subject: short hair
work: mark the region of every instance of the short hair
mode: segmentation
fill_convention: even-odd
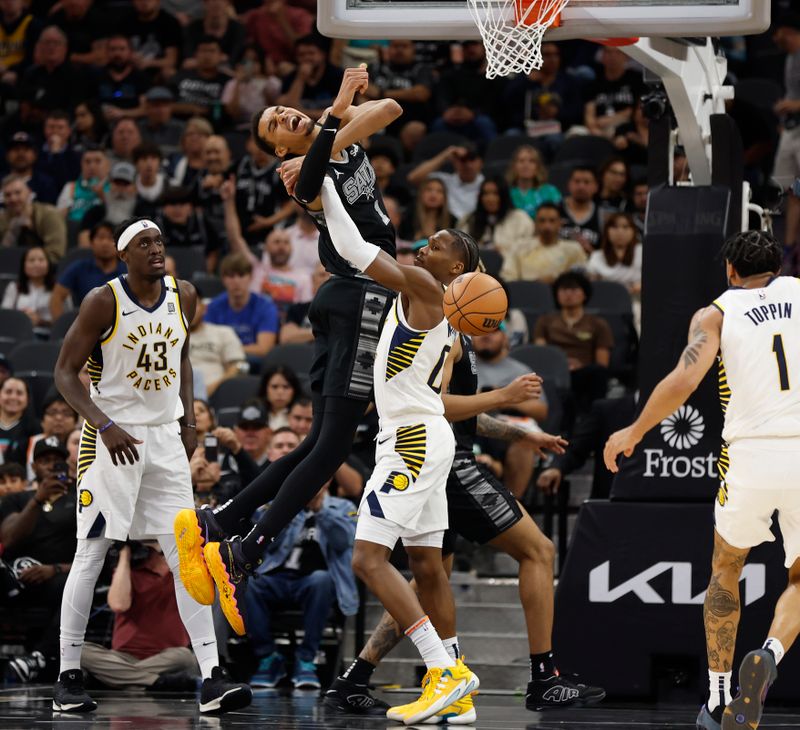
[[[92,240],[96,237],[100,230],[104,229],[108,230],[115,239],[116,241],[115,230],[114,226],[111,222],[103,220],[93,225],[90,231],[90,240]]]
[[[282,433],[289,433],[293,435],[299,439],[300,437],[294,430],[287,426],[283,426],[273,431],[272,438]]]
[[[183,130],[182,136],[185,136],[190,129],[193,128],[204,134],[212,135],[214,131],[210,122],[205,118],[197,116],[193,116],[187,120]]]
[[[54,109],[47,113],[44,120],[60,120],[65,121],[69,123],[71,119],[68,113],[62,109]]]
[[[373,159],[376,157],[384,157],[388,159],[395,169],[399,166],[399,159],[394,149],[393,149],[387,145],[381,145],[380,143],[376,143],[368,150],[368,158]]]
[[[195,49],[195,52],[200,45],[215,44],[219,50],[222,50],[220,39],[217,37],[206,33],[201,36],[197,42]]]
[[[460,246],[462,251],[461,255],[465,272],[474,272],[480,269],[480,254],[478,244],[472,236],[461,230],[447,227],[446,231]]]
[[[774,273],[781,270],[783,261],[783,248],[779,241],[770,233],[753,230],[738,233],[728,239],[724,244],[721,250],[721,254],[733,267],[739,276],[744,278],[758,274]]]
[[[289,408],[289,410],[296,406],[306,407],[313,406],[312,400],[308,396],[302,395],[294,399]]]
[[[585,302],[590,300],[592,293],[592,286],[590,281],[586,275],[579,271],[570,270],[559,275],[553,283],[552,287],[553,297],[559,309],[557,294],[560,289],[565,288],[578,288],[582,289],[585,295]]]
[[[14,182],[19,181],[25,183],[27,182],[25,177],[16,173],[11,173],[2,178],[2,188]]]
[[[585,172],[591,174],[597,183],[598,179],[597,170],[593,167],[589,165],[583,164],[577,164],[571,169],[570,174],[570,179],[577,172]]]
[[[254,113],[251,119],[251,134],[255,144],[262,151],[275,158],[276,154],[274,146],[259,136],[259,125],[261,118],[268,107],[265,107]]]
[[[144,141],[135,147],[132,154],[134,163],[149,157],[155,157],[161,161],[163,158],[163,153],[158,145],[149,141]]]
[[[242,253],[232,253],[225,256],[222,260],[220,266],[220,276],[223,277],[233,275],[247,275],[252,274],[253,268],[252,264],[248,257]]]
[[[24,466],[16,462],[11,462],[0,465],[0,479],[5,477],[16,478],[26,480],[26,470]]]
[[[100,153],[104,155],[102,156],[107,156],[105,149],[102,145],[95,143],[87,143],[84,147],[83,152],[81,158],[87,154],[92,153]]]
[[[555,211],[561,216],[561,211],[560,207],[556,203],[549,201],[545,201],[539,205],[536,211],[536,214],[543,210],[551,209]]]
[[[310,33],[297,39],[294,44],[295,49],[301,46],[314,46],[327,55],[328,47],[325,38],[317,33]]]

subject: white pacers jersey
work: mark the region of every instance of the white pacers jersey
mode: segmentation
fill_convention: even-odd
[[[162,295],[153,307],[145,308],[138,302],[128,286],[126,276],[120,276],[108,282],[115,298],[115,312],[113,325],[100,339],[88,360],[87,367],[92,382],[91,398],[111,419],[118,423],[138,425],[159,425],[174,422],[183,415],[183,406],[179,396],[181,351],[187,336],[187,322],[182,312],[177,282],[172,276],[165,276],[162,281]]]
[[[800,437],[800,280],[793,277],[777,277],[760,289],[731,288],[713,303],[723,314],[720,350],[720,395],[725,419],[722,439],[729,444],[739,439]]]
[[[431,417],[444,416],[444,407],[441,397],[442,372],[444,364],[454,342],[456,333],[444,317],[433,329],[422,331],[413,330],[408,324],[403,311],[402,296],[398,294],[394,305],[383,326],[377,348],[373,374],[375,401],[379,417],[381,432]]]

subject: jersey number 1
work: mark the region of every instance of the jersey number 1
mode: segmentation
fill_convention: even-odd
[[[787,363],[781,334],[776,334],[773,339],[773,351],[776,357],[778,367],[780,387],[781,391],[785,391],[790,389]]]
[[[437,362],[431,372],[427,384],[435,393],[440,394],[442,389],[442,383],[439,377],[446,359],[451,349],[451,345],[446,345],[443,349],[441,354]],[[439,384],[435,385],[438,378]]]

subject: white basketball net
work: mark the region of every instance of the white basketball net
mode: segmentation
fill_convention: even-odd
[[[487,58],[486,78],[492,78],[521,72],[527,74],[542,67],[541,46],[545,32],[553,23],[569,0],[542,0],[538,2],[527,0],[527,5],[521,0],[467,0],[467,4],[482,36]]]

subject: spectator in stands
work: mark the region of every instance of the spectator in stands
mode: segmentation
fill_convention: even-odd
[[[447,189],[448,208],[456,220],[473,212],[477,203],[478,192],[484,178],[482,171],[483,161],[476,148],[470,144],[462,146],[450,146],[430,159],[420,164],[409,173],[408,180],[412,185],[418,186],[430,176],[442,179]],[[454,173],[437,172],[449,160],[455,169]]]
[[[236,376],[247,362],[241,343],[234,330],[230,326],[219,325],[204,321],[206,306],[202,298],[198,297],[195,315],[191,323],[190,354],[192,365],[202,372],[208,394],[211,395],[222,382]]]
[[[280,329],[280,344],[287,344],[308,343],[313,342],[314,338],[308,315],[311,301],[291,305],[286,312],[285,322]],[[312,278],[312,299],[323,284],[330,278],[330,274],[318,260]]]
[[[164,191],[160,200],[161,212],[155,215],[155,220],[161,229],[162,233],[170,248],[194,246],[203,247],[206,262],[196,261],[196,270],[214,271],[222,243],[214,227],[210,225],[201,212],[195,208],[193,191],[185,187],[169,187]]]
[[[275,225],[289,218],[295,209],[278,174],[279,160],[269,155],[258,147],[253,140],[252,135],[248,135],[246,146],[247,152],[237,164],[235,176],[235,203],[242,229],[241,233],[249,246],[260,245]],[[314,260],[317,261],[316,244],[314,250]]]
[[[23,0],[5,0],[0,6],[0,97],[11,98],[12,89],[24,72],[33,62],[34,45],[42,28],[42,21],[27,11],[28,7]]]
[[[599,220],[601,227],[605,224],[606,217],[615,212],[624,212],[628,207],[627,188],[630,177],[627,163],[621,158],[616,157],[610,159],[600,167],[598,176],[600,183],[597,199]]]
[[[626,287],[632,295],[638,296],[641,290],[641,268],[642,256],[638,233],[631,216],[621,213],[614,213],[607,218],[601,238],[600,250],[593,252],[590,256],[587,266],[587,273],[591,278],[617,282]]]
[[[403,211],[398,201],[394,196],[388,195],[383,195],[384,208],[395,230],[395,242],[399,255],[400,249],[406,249],[410,252],[413,241],[402,238],[399,233],[402,226],[403,228]]]
[[[0,353],[0,387],[12,374],[13,370],[11,364],[6,356]],[[0,458],[0,463],[2,462],[2,458]]]
[[[225,234],[225,220],[224,205],[221,193],[221,188],[229,172],[231,165],[231,153],[227,142],[224,137],[217,135],[212,135],[205,142],[203,151],[204,167],[197,176],[194,183],[196,204],[202,209],[204,216],[221,239]]]
[[[67,462],[68,470],[68,474],[71,479],[77,479],[77,468],[78,456],[81,434],[81,428],[76,428],[67,436],[66,446],[68,453]]]
[[[289,409],[288,418],[288,427],[299,436],[301,441],[307,436],[311,429],[313,418],[313,412],[312,401],[308,396],[300,396],[295,398]]]
[[[114,235],[114,227],[111,223],[103,222],[96,225],[90,233],[90,246],[93,256],[85,259],[77,260],[67,267],[59,276],[51,298],[51,309],[52,321],[56,321],[61,314],[74,306],[79,306],[86,294],[94,288],[102,285],[127,271],[125,264],[118,258]]]
[[[146,205],[143,214],[150,215],[155,215],[158,203],[166,186],[166,176],[162,169],[162,154],[160,148],[153,142],[142,142],[133,149],[133,159],[136,170],[136,190],[139,197]]]
[[[286,229],[290,236],[292,251],[290,266],[306,271],[312,274],[312,281],[319,262],[318,249],[318,231],[311,216],[299,204],[290,201],[289,213],[296,213],[295,222]]]
[[[2,188],[5,209],[0,210],[0,246],[37,247],[43,248],[49,260],[54,263],[64,256],[67,244],[67,231],[64,219],[54,206],[33,199],[33,194],[22,177],[12,174],[3,179]]]
[[[192,117],[186,122],[180,142],[181,151],[171,168],[172,184],[178,186],[190,186],[194,183],[197,176],[205,165],[204,150],[206,142],[213,133],[213,128],[207,120],[201,117]]]
[[[481,185],[475,212],[458,222],[458,228],[465,230],[484,248],[495,249],[505,256],[531,240],[535,232],[533,221],[527,213],[514,207],[507,183],[501,176],[486,178]]]
[[[44,144],[40,150],[36,164],[38,170],[50,176],[54,182],[57,196],[50,202],[55,202],[58,194],[66,183],[77,178],[80,173],[80,156],[70,142],[71,128],[69,114],[62,110],[53,110],[47,114],[44,124]]]
[[[314,662],[327,621],[336,600],[343,615],[355,615],[359,602],[355,579],[350,563],[355,535],[355,523],[353,505],[351,501],[329,496],[327,483],[269,547],[249,587],[246,602],[248,632],[259,664],[252,682],[274,688],[286,674],[285,659],[277,650],[270,628],[270,619],[274,611],[290,606],[300,608],[303,613],[303,642],[295,649],[295,662],[292,681],[295,688],[320,688]]]
[[[497,128],[490,114],[499,107],[499,86],[486,78],[486,59],[484,45],[479,41],[468,41],[463,43],[463,62],[442,74],[435,96],[441,115],[431,124],[431,131],[449,131],[463,135],[480,144],[486,144],[497,135]]]
[[[378,142],[369,147],[369,158],[375,172],[376,184],[381,193],[385,204],[387,195],[393,197],[404,206],[410,202],[411,197],[408,188],[403,185],[396,185],[393,180],[399,164],[398,158],[393,148]]]
[[[27,485],[26,472],[24,467],[17,463],[9,463],[5,464],[0,464],[0,507],[2,504],[3,498],[10,494],[22,492],[27,489]]]
[[[276,101],[279,105],[292,107],[299,110],[315,120],[319,118],[325,109],[331,105],[339,90],[344,71],[328,61],[325,39],[320,35],[311,33],[295,41],[295,53],[296,69],[283,79],[282,93]]]
[[[59,192],[53,179],[50,175],[37,168],[37,150],[32,138],[27,132],[17,132],[12,137],[7,146],[6,159],[10,172],[15,175],[21,177],[35,195],[37,201],[50,204],[55,203]]]
[[[230,10],[231,6],[227,0],[203,0],[203,16],[192,21],[184,30],[184,54],[183,68],[188,69],[194,68],[196,63],[196,51],[203,37],[212,37],[218,40],[222,53],[220,63],[228,68],[232,68],[241,58],[246,38],[246,34],[244,26],[232,16]]]
[[[276,365],[267,369],[262,376],[259,391],[267,407],[268,425],[274,434],[278,429],[289,425],[288,416],[290,408],[296,398],[302,395],[302,387],[296,373],[289,367],[282,365]]]
[[[0,387],[0,463],[6,463],[12,461],[21,464],[25,464],[25,450],[30,437],[40,431],[39,423],[28,408],[30,401],[30,393],[28,385],[24,380],[12,376],[5,379]]]
[[[264,51],[270,63],[274,64],[279,75],[285,76],[295,59],[294,46],[296,41],[312,32],[314,28],[314,17],[306,10],[289,5],[285,0],[264,0],[263,5],[247,14],[245,21],[248,38],[258,44]]]
[[[644,236],[646,213],[649,188],[648,184],[646,180],[636,180],[633,184],[630,201],[631,204],[629,213],[638,231],[640,238]]]
[[[523,210],[533,219],[539,206],[544,202],[559,204],[561,200],[561,194],[555,186],[546,182],[547,172],[538,149],[531,145],[526,144],[517,148],[507,171],[507,179],[510,186],[511,199],[515,208]]]
[[[591,295],[591,283],[581,272],[566,272],[557,278],[553,285],[554,298],[559,311],[543,315],[537,320],[534,333],[534,344],[557,346],[565,352],[571,373],[571,389],[579,411],[586,413],[593,401],[605,397],[611,350],[613,346],[613,335],[607,322],[601,318],[586,313],[584,308]]]
[[[538,121],[550,118],[546,111],[548,106],[558,99],[558,113],[557,117],[564,132],[572,126],[583,122],[583,106],[579,85],[575,78],[561,70],[561,55],[559,43],[547,42],[542,44],[541,50],[543,63],[541,69],[531,71],[528,75],[518,74],[510,79],[503,93],[503,104],[509,128],[518,133],[524,133]]]
[[[213,36],[204,36],[199,39],[195,54],[195,63],[192,69],[187,69],[179,72],[172,78],[170,83],[175,92],[176,102],[173,109],[175,116],[185,118],[196,116],[209,117],[215,126],[220,127],[223,121],[222,116],[224,111],[221,104],[222,92],[230,77],[219,69],[222,57],[222,51],[219,39]]]
[[[649,119],[643,112],[641,100],[636,101],[631,122],[625,122],[616,128],[613,140],[614,147],[617,149],[628,165],[635,165],[646,166],[648,159],[649,129]]]
[[[273,434],[268,425],[268,416],[262,400],[253,399],[243,404],[235,429],[235,435],[241,443],[244,450],[258,466],[262,470],[268,465],[270,460],[268,453]]]
[[[144,95],[144,104],[143,115],[138,121],[139,130],[143,141],[158,145],[164,155],[170,155],[178,151],[184,124],[172,118],[174,96],[171,90],[162,86],[150,88]]]
[[[108,129],[100,108],[95,101],[85,101],[80,103],[75,107],[74,118],[74,129],[69,140],[76,152],[81,153],[89,146],[97,146],[101,148],[105,145],[108,135]]]
[[[150,207],[145,200],[138,195],[136,184],[136,169],[130,162],[116,162],[111,167],[109,176],[110,182],[109,192],[104,194],[103,202],[90,208],[83,217],[80,226],[78,241],[81,247],[89,247],[89,232],[99,223],[105,221],[114,225],[118,225],[127,219],[135,215],[147,215],[150,211]]]
[[[588,255],[599,247],[600,231],[599,212],[595,199],[598,189],[597,174],[591,166],[577,165],[571,171],[567,186],[568,194],[563,200],[561,205],[562,225],[560,234],[562,238],[574,240],[579,242]]]
[[[92,97],[92,86],[86,71],[72,64],[67,58],[67,38],[63,31],[53,24],[42,31],[36,43],[34,53],[35,64],[27,69],[23,75],[19,85],[19,92],[24,98],[29,99],[35,110],[34,115],[36,119],[43,119],[46,112],[56,109],[69,109],[79,102]]]
[[[404,238],[410,240],[425,239],[441,229],[452,228],[455,224],[456,220],[448,204],[448,192],[446,184],[440,178],[430,177],[420,185],[412,218],[406,218],[399,234]]]
[[[101,104],[106,119],[113,122],[125,117],[138,118],[144,114],[144,94],[151,85],[151,79],[142,71],[137,68],[134,62],[133,51],[130,38],[120,33],[113,33],[106,42],[106,51],[107,61],[104,68],[99,70],[96,78],[97,98]]]
[[[129,11],[123,13],[119,25],[119,31],[130,38],[134,51],[134,59],[139,69],[148,73],[152,79],[163,81],[172,77],[178,64],[180,48],[182,44],[182,34],[180,25],[175,17],[160,7],[160,0],[133,0],[132,7]]]
[[[477,360],[478,391],[483,392],[505,387],[514,381],[518,376],[530,373],[530,368],[509,356],[509,343],[504,326],[490,334],[478,336],[473,339]],[[520,443],[512,442],[507,445],[493,442],[485,445],[489,454],[503,463],[504,482],[511,492],[518,498],[522,497],[532,476],[535,463],[533,452]],[[534,430],[539,428],[537,424],[547,418],[548,410],[547,401],[543,394],[541,398],[533,398],[505,409],[502,413]]]
[[[602,67],[595,81],[590,84],[586,92],[587,101],[584,108],[584,123],[591,134],[605,137],[611,139],[619,126],[632,120],[633,112],[636,101],[642,94],[643,84],[641,74],[626,67],[627,57],[619,48],[604,46],[601,50],[600,62]]]
[[[66,184],[59,195],[56,207],[66,215],[67,221],[80,222],[85,214],[91,207],[101,204],[105,194],[110,191],[110,184],[107,178],[110,170],[109,160],[102,148],[94,145],[86,145],[81,157],[81,172],[78,180]]]
[[[403,106],[403,116],[391,124],[387,129],[392,134],[396,134],[411,121],[428,125],[431,120],[431,111],[430,104],[434,83],[433,67],[418,60],[414,41],[404,39],[394,39],[389,42],[385,61],[370,69],[370,84],[363,95],[368,101],[383,98],[392,98]]]
[[[585,265],[587,259],[586,254],[578,242],[560,238],[561,218],[559,207],[552,203],[544,203],[539,206],[535,219],[535,228],[536,234],[526,246],[521,246],[504,259],[501,275],[505,281],[526,280],[537,280],[550,284],[561,274],[573,267]]]
[[[780,50],[787,54],[784,75],[785,96],[775,104],[774,110],[781,122],[781,133],[775,157],[773,176],[783,188],[789,190],[786,200],[785,246],[795,246],[800,238],[800,198],[791,191],[792,183],[800,174],[800,75],[797,70],[800,66],[800,15],[793,12],[779,17],[774,25],[773,40]]]
[[[46,335],[51,322],[50,301],[55,279],[55,267],[47,258],[45,250],[37,245],[26,250],[21,259],[18,278],[7,285],[2,300],[2,309],[17,309],[28,315],[35,329]]]
[[[117,120],[113,127],[111,135],[111,143],[108,155],[111,163],[119,161],[134,162],[134,151],[141,143],[141,136],[137,125],[134,119],[127,117],[122,117]]]
[[[66,449],[69,436],[72,431],[76,429],[78,422],[78,415],[55,388],[52,388],[45,398],[42,407],[41,432],[31,436],[25,449],[23,456],[28,468],[28,478],[31,480],[35,479],[33,464],[35,448],[39,441],[53,437],[57,438],[59,443]]]
[[[105,46],[109,21],[104,12],[97,7],[92,0],[61,0],[55,12],[51,12],[49,19],[54,25],[59,27],[67,35],[70,62],[77,66],[101,66],[105,57]]]
[[[222,102],[229,118],[237,130],[249,132],[251,117],[266,106],[274,105],[281,91],[281,81],[276,75],[266,75],[264,68],[264,53],[258,46],[250,44],[245,47],[241,58],[234,68],[234,77],[227,82],[222,93]]]
[[[32,682],[55,661],[59,654],[58,642],[61,598],[76,546],[76,505],[75,484],[67,478],[64,461],[67,455],[66,450],[55,437],[38,442],[34,453],[35,489],[8,495],[0,506],[0,542],[4,547],[4,560],[19,567],[18,578],[23,588],[6,610],[10,619],[36,608],[50,613],[45,625],[41,626],[30,653],[9,660],[7,671],[20,682]]]
[[[260,360],[275,346],[279,323],[279,316],[277,307],[269,298],[251,291],[252,265],[247,257],[242,254],[233,253],[227,256],[221,261],[220,272],[226,292],[213,299],[208,306],[206,321],[217,324],[225,324],[233,327],[239,337],[252,368],[260,366]]]

